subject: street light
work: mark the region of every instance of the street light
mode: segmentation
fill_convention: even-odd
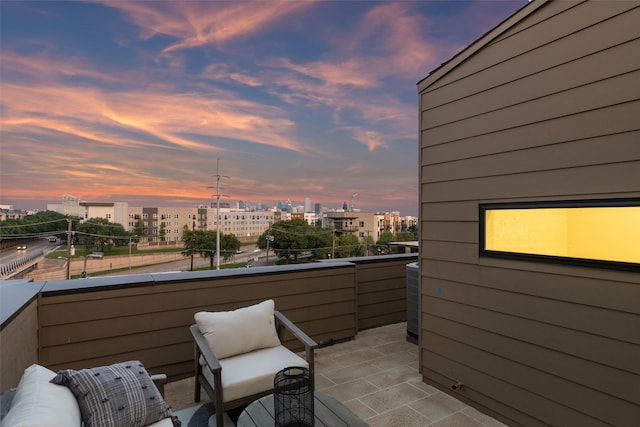
[[[84,263],[83,270],[81,274],[82,279],[87,277],[86,269],[87,261],[88,258],[97,259],[103,259],[104,254],[102,253],[104,252],[94,252],[92,253],[84,256]]]
[[[272,242],[274,241],[274,237],[275,236],[268,234],[265,236],[266,240],[266,261],[265,265],[268,265],[269,259],[269,250],[270,242]]]

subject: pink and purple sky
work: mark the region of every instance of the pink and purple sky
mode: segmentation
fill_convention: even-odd
[[[65,193],[93,202],[128,202],[130,206],[192,206],[210,203],[215,197],[216,159],[220,159],[222,201],[244,200],[273,206],[281,199],[303,204],[306,197],[325,206],[338,208],[356,192],[355,207],[368,211],[399,211],[403,215],[417,215],[418,183],[417,81],[526,4],[527,0],[425,1],[80,1],[1,1],[0,9],[0,203],[27,209],[45,209],[47,203],[60,203]]]

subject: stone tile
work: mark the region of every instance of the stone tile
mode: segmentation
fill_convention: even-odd
[[[348,400],[342,403],[347,407],[363,420],[377,415],[375,411],[364,404],[358,399]]]
[[[359,349],[337,356],[333,357],[333,361],[343,366],[349,366],[358,364],[382,357],[384,355],[376,350],[370,349]]]
[[[323,391],[338,400],[342,402],[355,399],[372,393],[381,390],[371,383],[363,379],[357,379],[357,380],[345,383],[324,389]]]
[[[366,422],[372,427],[421,427],[428,424],[427,418],[417,412],[406,406],[395,409],[373,417],[366,419]]]
[[[397,353],[403,351],[408,351],[417,350],[415,344],[410,343],[405,340],[399,341],[398,342],[396,337],[396,341],[391,342],[374,348],[376,350],[384,354],[388,354]]]
[[[422,390],[428,395],[432,395],[437,393],[441,393],[441,391],[435,387],[432,386],[428,384],[424,383],[420,377],[419,379],[415,380],[408,381],[407,383],[417,388]]]
[[[404,352],[395,353],[388,355],[383,356],[371,361],[373,365],[383,370],[396,368],[401,365],[406,365],[410,364],[417,369],[418,361],[418,356],[417,351],[415,352],[404,351]]]
[[[321,374],[316,371],[314,374],[314,386],[316,390],[322,390],[331,387],[335,386],[336,384],[325,376]]]
[[[368,335],[363,335],[361,339],[367,343],[369,343],[372,345],[380,345],[389,343],[395,341],[397,341],[399,336],[402,336],[397,333],[393,333],[392,331],[387,331],[387,332]],[[357,335],[360,337],[360,334]]]
[[[315,352],[321,355],[325,355],[329,357],[336,357],[345,353],[360,349],[359,343],[355,340],[350,340],[336,344],[316,350]]]
[[[385,335],[376,335],[362,336],[358,335],[355,340],[356,344],[360,347],[375,347],[384,344],[388,342],[388,337]],[[397,337],[394,338],[397,339]]]
[[[404,365],[398,367],[393,369],[383,371],[377,374],[371,375],[365,378],[371,383],[380,388],[390,387],[402,383],[409,381],[419,381],[422,377],[416,370]]]
[[[314,366],[315,372],[322,372],[322,373],[330,371],[339,369],[344,366],[337,362],[333,358],[323,355],[319,357],[318,356],[314,357]]]
[[[433,422],[451,415],[454,413],[459,411],[467,406],[463,403],[441,392],[439,392],[414,402],[410,403],[409,406],[423,415]]]
[[[461,412],[457,412],[433,423],[429,427],[486,427],[482,423],[468,416]]]
[[[380,372],[380,369],[366,362],[364,363],[323,373],[327,378],[337,384],[341,384],[376,373]]]
[[[408,384],[403,383],[371,394],[360,398],[362,402],[373,409],[377,412],[382,413],[399,407],[411,402],[424,398],[425,394],[424,392]]]

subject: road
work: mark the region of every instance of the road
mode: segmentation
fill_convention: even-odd
[[[29,255],[41,254],[43,251],[48,252],[61,244],[59,243],[50,243],[46,238],[28,242],[26,251],[19,251],[13,248],[0,251],[0,265],[9,265]],[[132,270],[115,271],[108,274],[101,274],[101,276],[116,276],[135,274],[143,274],[176,271],[189,271],[191,267],[191,261],[188,257],[182,260],[131,269]],[[249,266],[262,266],[266,265],[265,251],[256,248],[254,245],[243,249],[243,252],[234,256],[228,263],[244,263]],[[202,258],[196,255],[194,258],[194,269],[210,266],[210,262],[208,258]],[[269,259],[269,264],[273,265],[276,259],[275,255],[271,251]]]
[[[44,253],[47,253],[58,245],[58,243],[49,242],[47,238],[43,238],[26,241],[27,250],[16,250],[17,246],[0,251],[0,271],[2,271],[3,276],[12,272],[18,271],[25,266],[30,264],[35,259]]]
[[[101,275],[101,277],[108,276],[156,273],[162,272],[189,271],[191,266],[191,262],[189,258],[184,258],[186,259],[177,261],[136,268],[129,270],[110,273],[105,275]],[[266,265],[265,261],[265,252],[254,247],[250,247],[243,251],[244,252],[235,256],[228,263],[237,263],[241,262],[253,266]],[[210,262],[208,258],[202,258],[196,255],[194,258],[194,269],[209,266]],[[273,264],[276,259],[275,255],[271,252],[269,260],[269,264]],[[224,262],[221,258],[221,264]],[[214,270],[215,268],[215,259],[214,261]],[[257,262],[254,257],[258,258]]]
[[[43,250],[53,248],[57,244],[49,243],[47,239],[40,239],[27,242],[27,249],[18,251],[16,247],[5,249],[0,252],[0,265],[4,265],[18,260],[28,254],[37,253],[35,252],[42,253]]]

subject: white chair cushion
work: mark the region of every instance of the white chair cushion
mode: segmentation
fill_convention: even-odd
[[[305,360],[282,345],[263,349],[219,360],[222,370],[223,401],[225,402],[273,389],[274,378],[277,372],[285,368],[294,366],[308,368],[308,364]],[[210,369],[204,369],[204,374],[210,384],[215,384]]]
[[[232,311],[220,312],[197,312],[194,317],[200,330],[206,339],[209,346],[218,359],[222,359],[259,349],[281,345],[275,327],[274,313],[275,305],[273,300],[268,300],[261,303]]]
[[[2,427],[39,427],[43,426],[56,427],[72,427],[81,425],[81,414],[76,399],[68,388],[48,382],[55,377],[56,373],[35,363],[25,370],[18,386],[9,411],[2,423]]]

